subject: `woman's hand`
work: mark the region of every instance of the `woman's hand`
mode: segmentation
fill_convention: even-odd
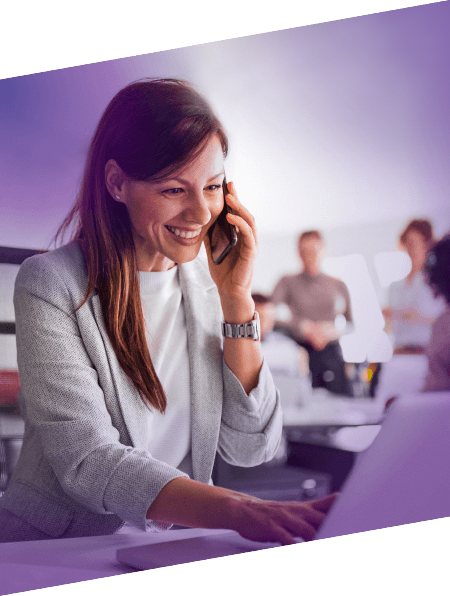
[[[392,308],[388,306],[382,309],[382,313],[386,321],[387,321],[393,317],[393,308]]]
[[[301,538],[307,541],[312,540],[338,494],[332,494],[322,499],[304,502],[284,502],[266,501],[224,488],[205,484],[183,477],[173,479],[164,486],[151,505],[147,513],[147,518],[155,521],[172,523],[190,527],[233,530],[249,540],[264,542],[277,542],[283,545],[296,544],[295,538]]]
[[[224,199],[232,210],[227,216],[229,223],[235,226],[238,238],[237,243],[223,261],[219,264],[215,264],[212,258],[209,237],[205,237],[205,243],[211,275],[218,288],[224,320],[231,324],[244,324],[249,322],[253,319],[255,311],[255,305],[251,295],[251,289],[254,265],[258,249],[256,229],[254,217],[250,213],[238,200],[234,184],[230,182],[228,186],[230,191]],[[251,339],[232,338],[226,337],[224,341],[223,353],[226,364],[240,382],[247,396],[257,386],[263,359],[259,343]]]
[[[218,288],[224,312],[234,305],[245,304],[251,302],[251,287],[255,260],[258,250],[258,246],[255,219],[245,207],[239,201],[233,182],[229,182],[228,187],[230,192],[226,195],[225,200],[233,212],[227,215],[228,222],[237,228],[238,241],[224,260],[219,264],[214,264],[211,254],[210,243],[208,234],[205,238],[205,243],[211,275]],[[252,311],[250,318],[254,315]]]
[[[399,317],[402,321],[426,325],[431,325],[434,321],[434,317],[428,316],[424,314],[416,308],[412,307],[408,308],[402,310]]]
[[[278,542],[283,545],[296,544],[295,538],[301,538],[306,541],[312,540],[338,495],[335,493],[322,499],[305,502],[283,502],[265,501],[237,494],[233,497],[238,503],[234,517],[234,523],[232,528],[245,538],[255,541],[268,542]]]

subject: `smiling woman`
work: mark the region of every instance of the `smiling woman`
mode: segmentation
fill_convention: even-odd
[[[280,440],[282,419],[278,393],[261,355],[257,314],[250,294],[257,244],[255,220],[240,202],[232,182],[225,197],[222,190],[227,142],[222,126],[203,97],[187,82],[167,79],[138,81],[121,90],[107,106],[92,140],[77,201],[58,232],[57,241],[73,225],[71,242],[53,251],[29,258],[23,264],[16,279],[15,298],[18,362],[21,384],[20,405],[25,421],[25,435],[19,461],[0,505],[0,541],[11,541],[109,534],[118,531],[126,521],[142,529],[168,529],[172,523],[193,527],[234,529],[246,538],[292,544],[295,536],[311,540],[335,497],[306,503],[276,503],[259,500],[211,485],[211,474],[216,452],[232,465],[253,466],[273,458]],[[227,221],[237,229],[238,242],[219,265],[213,261],[208,233],[227,202]],[[197,257],[203,242],[206,248],[208,263]]]
[[[224,175],[224,161],[223,148],[217,136],[213,136],[206,144],[200,154],[181,170],[177,176],[155,181],[137,181],[128,178],[115,160],[109,160],[106,166],[106,183],[111,196],[126,206],[131,222],[138,261],[138,268],[142,271],[163,271],[172,267],[177,263],[189,262],[195,258],[210,226],[217,218],[224,205],[222,186]]]

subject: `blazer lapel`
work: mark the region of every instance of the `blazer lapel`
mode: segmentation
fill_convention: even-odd
[[[194,479],[205,483],[209,482],[214,462],[220,429],[223,395],[222,362],[222,342],[220,334],[220,324],[222,313],[216,287],[209,274],[206,263],[199,262],[198,258],[193,261],[179,266],[179,276],[185,311],[189,355],[191,406],[192,462]],[[126,427],[125,431],[134,447],[146,449],[148,441],[146,419],[147,408],[143,403],[138,392],[119,364],[105,328],[99,296],[95,294],[91,299],[95,318],[103,340],[120,411]]]
[[[147,408],[143,402],[137,390],[128,376],[123,370],[118,361],[115,353],[108,336],[105,325],[99,297],[96,293],[91,299],[95,318],[102,337],[105,348],[117,399],[117,400],[126,429],[118,429],[122,435],[124,430],[129,438],[131,445],[137,448],[146,449],[148,444],[146,418]],[[113,411],[117,409],[117,404],[110,404],[110,409]]]
[[[222,342],[219,332],[222,315],[216,287],[209,274],[207,263],[203,264],[198,258],[193,261],[179,266],[180,284],[183,296],[187,330],[190,368],[192,452],[193,476],[195,480],[207,483],[210,479],[215,457],[221,422],[223,391],[222,366]]]

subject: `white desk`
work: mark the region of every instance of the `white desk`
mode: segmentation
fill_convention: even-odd
[[[188,538],[229,531],[194,529],[186,529],[155,533],[146,533],[135,530],[108,536],[8,543],[0,543],[0,596],[12,593],[49,587],[134,572],[131,568],[116,562],[116,549],[153,543],[170,541],[183,537]]]
[[[287,404],[283,406],[283,427],[339,426],[355,426],[373,424],[379,424],[384,416],[384,402],[367,398],[355,398],[332,396],[321,390],[315,390],[310,398],[302,405]]]

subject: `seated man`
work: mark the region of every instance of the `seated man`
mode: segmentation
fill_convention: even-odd
[[[319,231],[313,230],[302,233],[299,238],[299,256],[304,268],[299,274],[283,276],[276,286],[272,295],[272,302],[276,304],[283,303],[290,309],[290,321],[280,321],[277,326],[308,351],[313,387],[324,387],[332,393],[349,396],[353,395],[351,384],[345,373],[345,365],[338,340],[343,329],[337,329],[335,322],[338,316],[347,323],[351,322],[350,300],[348,290],[343,281],[320,272],[324,249],[324,242]]]

